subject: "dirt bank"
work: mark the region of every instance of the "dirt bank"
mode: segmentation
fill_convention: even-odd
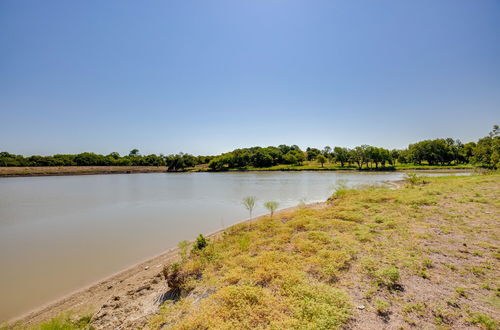
[[[140,173],[151,173],[166,172],[166,166],[61,166],[59,167],[0,167],[0,177],[14,177],[37,176],[50,176],[73,175],[111,174]]]

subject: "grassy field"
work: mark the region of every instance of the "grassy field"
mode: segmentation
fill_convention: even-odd
[[[362,190],[341,190],[331,199],[326,207],[318,209],[304,209],[251,223],[245,223],[229,228],[223,238],[212,242],[202,250],[194,252],[180,263],[170,267],[168,272],[175,281],[170,285],[181,293],[181,300],[166,303],[150,322],[151,328],[159,328],[166,324],[172,329],[195,329],[199,328],[228,329],[294,328],[327,329],[343,327],[370,329],[385,327],[456,328],[474,326],[495,330],[498,320],[493,319],[500,313],[500,256],[498,242],[500,211],[500,175],[434,178],[396,190],[374,188]]]
[[[500,252],[499,248],[500,190],[500,174],[461,177],[415,178],[398,189],[382,188],[368,188],[360,190],[341,189],[324,204],[275,214],[274,218],[267,217],[229,227],[219,238],[209,240],[207,246],[199,245],[198,249],[185,246],[180,251],[180,262],[166,267],[164,273],[170,288],[167,300],[159,310],[151,313],[145,321],[151,329],[333,329],[337,328],[370,329],[392,328],[441,329],[474,328],[498,329],[500,309]],[[60,318],[38,327],[42,329],[76,329],[89,327],[88,318],[72,320]],[[97,323],[97,329],[107,327]]]

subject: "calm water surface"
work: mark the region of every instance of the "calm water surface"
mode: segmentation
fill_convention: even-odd
[[[307,202],[324,201],[334,190],[335,184],[340,180],[347,180],[348,185],[382,184],[387,180],[397,180],[403,178],[404,173],[267,172],[260,173],[241,173],[141,174],[15,178],[0,178],[0,321],[12,318],[134,264],[175,246],[180,240],[193,239],[198,233],[208,233],[248,218],[248,213],[241,204],[241,198],[251,195],[256,196],[258,201],[254,214],[264,214],[263,201],[277,200],[282,208],[296,205],[304,198]]]

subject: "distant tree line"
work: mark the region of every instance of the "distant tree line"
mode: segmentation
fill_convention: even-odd
[[[384,148],[367,145],[363,145],[351,148],[325,146],[322,150],[310,147],[303,151],[296,145],[289,146],[285,145],[271,146],[266,148],[260,147],[237,149],[213,158],[209,163],[210,169],[217,171],[250,167],[261,168],[284,164],[301,165],[305,160],[318,162],[322,166],[326,163],[338,164],[342,167],[349,166],[354,166],[359,169],[377,169],[381,167],[394,167],[397,163],[401,164],[432,165],[472,164],[490,168],[500,168],[500,131],[498,125],[494,125],[492,132],[485,137],[480,139],[477,143],[471,142],[464,144],[459,140],[455,140],[451,138],[442,139],[426,140],[411,144],[407,149],[399,150],[395,149],[389,150]]]
[[[209,166],[212,170],[220,170],[234,168],[244,168],[250,166],[258,168],[284,164],[296,165],[300,165],[306,160],[319,162],[322,166],[327,162],[340,164],[340,167],[357,165],[360,170],[364,167],[371,168],[378,168],[379,166],[394,165],[400,153],[397,149],[392,151],[382,148],[365,145],[359,146],[352,149],[339,147],[332,148],[327,146],[322,150],[315,148],[307,148],[305,152],[295,145],[289,146],[281,145],[277,147],[268,147],[266,148],[258,147],[239,149],[221,155],[216,157],[210,161]]]
[[[0,166],[166,166],[169,171],[180,171],[202,164],[207,164],[210,169],[214,171],[252,167],[259,168],[269,167],[277,165],[302,165],[304,161],[316,161],[322,165],[329,163],[343,167],[347,166],[362,169],[373,169],[393,167],[397,164],[438,165],[469,164],[491,168],[500,168],[500,129],[496,124],[490,133],[476,142],[471,142],[464,144],[460,141],[449,138],[426,140],[411,144],[406,149],[400,150],[395,149],[391,150],[380,147],[365,145],[350,148],[325,146],[322,150],[308,147],[304,152],[296,145],[285,145],[262,147],[241,148],[216,156],[195,156],[183,153],[169,155],[165,156],[153,154],[142,156],[137,149],[131,150],[127,156],[121,156],[116,152],[104,155],[87,152],[75,155],[65,154],[58,154],[51,156],[34,156],[26,157],[5,152],[0,152]]]
[[[27,166],[33,166],[37,167],[42,166],[167,166],[170,171],[178,171],[201,164],[207,164],[214,156],[195,156],[188,154],[181,153],[174,155],[161,155],[152,154],[144,156],[140,154],[138,149],[132,149],[128,155],[122,157],[118,152],[113,152],[107,155],[103,155],[87,152],[76,154],[58,154],[51,156],[40,156],[36,155],[27,157],[20,155],[11,154],[7,152],[0,152],[0,166],[4,167]]]

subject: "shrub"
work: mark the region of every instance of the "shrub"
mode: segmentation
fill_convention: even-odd
[[[292,290],[294,296],[298,304],[295,308],[296,316],[299,322],[296,328],[303,329],[338,329],[351,318],[351,304],[348,296],[342,291],[323,284],[316,285],[299,285]]]
[[[87,316],[81,317],[77,319],[73,319],[69,314],[63,314],[39,325],[39,330],[74,330],[85,329],[87,330],[94,329],[90,324],[91,316]]]
[[[430,277],[429,273],[427,272],[425,268],[423,268],[418,271],[418,275],[424,279],[429,279]]]
[[[452,324],[453,320],[453,319],[457,317],[457,315],[448,309],[440,306],[436,306],[432,312],[432,313],[434,317],[435,324],[439,325],[448,324]]]
[[[476,266],[472,266],[468,269],[476,276],[481,276],[485,274],[485,271],[480,267]]]
[[[467,320],[470,322],[474,324],[478,324],[482,325],[485,329],[492,330],[497,329],[497,325],[496,321],[491,318],[487,315],[480,313],[475,313]]]
[[[180,269],[181,268],[179,263],[174,263],[164,267],[162,272],[165,278],[170,289],[176,290],[180,290],[182,284],[183,284],[185,277],[181,274]]]
[[[405,315],[406,314],[414,313],[421,317],[424,317],[426,312],[426,306],[425,302],[416,302],[412,303],[409,303],[403,307],[402,311]]]
[[[398,283],[400,279],[400,274],[397,268],[395,267],[392,267],[384,269],[375,272],[375,277],[377,281],[377,284],[380,285],[384,286],[390,289],[394,289],[399,285]]]
[[[376,309],[378,315],[382,316],[386,316],[389,314],[390,310],[390,303],[384,300],[378,299],[375,301],[375,305]]]
[[[423,178],[415,173],[407,173],[405,177],[404,178],[405,181],[411,185],[424,184],[428,182]]]
[[[432,260],[431,260],[428,258],[427,258],[423,260],[423,267],[428,268],[428,269],[433,268],[433,264]]]
[[[208,244],[208,242],[206,238],[201,234],[197,237],[192,249],[192,252],[200,251],[204,249]]]
[[[467,293],[465,289],[466,288],[458,287],[455,289],[456,293],[457,293],[461,296],[463,297],[467,297]]]

